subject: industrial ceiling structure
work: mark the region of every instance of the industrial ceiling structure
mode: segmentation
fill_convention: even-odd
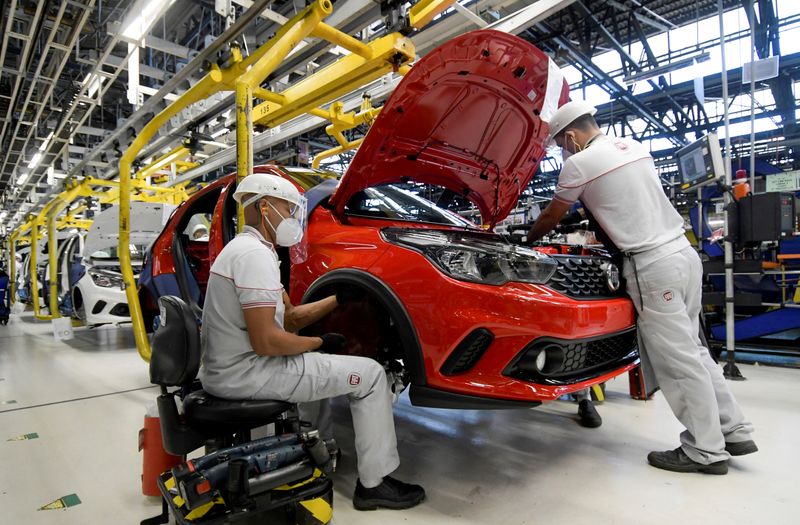
[[[301,0],[136,0],[7,0],[2,9],[3,40],[0,49],[0,237],[42,206],[69,179],[116,177],[119,158],[144,124],[205,73],[211,63],[225,63],[231,42],[237,42],[245,54],[264,42],[306,3]],[[592,100],[586,93],[599,88],[598,121],[611,132],[649,142],[667,184],[676,148],[721,126],[721,113],[708,109],[721,100],[722,74],[702,74],[699,94],[696,80],[670,81],[669,73],[707,58],[720,46],[719,33],[701,36],[699,21],[717,19],[720,10],[746,17],[736,30],[724,30],[725,42],[755,41],[756,59],[780,56],[778,76],[754,83],[756,119],[769,119],[774,125],[755,134],[756,156],[781,167],[792,163],[800,135],[797,128],[795,85],[800,79],[800,54],[782,54],[778,32],[800,25],[800,14],[783,14],[789,1],[762,0],[682,0],[461,0],[412,37],[420,56],[460,33],[487,27],[516,33],[546,51],[560,67],[570,70],[572,96]],[[191,107],[172,119],[136,160],[144,164],[183,142],[191,145],[193,159],[201,165],[180,175],[177,180],[208,181],[235,169],[235,122],[233,94],[219,95]],[[324,130],[325,120],[305,114],[277,128],[260,130],[253,143],[257,161],[307,165],[314,155],[337,144]],[[362,40],[382,34],[392,22],[391,8],[402,8],[404,1],[338,0],[327,23]],[[346,50],[307,38],[267,81],[271,89],[286,88],[340,57]],[[387,97],[400,77],[392,74],[342,98],[346,110],[357,108],[365,92],[377,103]],[[527,194],[545,198],[553,188],[558,162],[547,158]],[[728,82],[734,97],[750,100],[751,85],[742,81],[742,66],[728,67]],[[322,164],[329,169],[342,173],[353,153],[345,153]],[[669,35],[692,24],[698,26],[697,35],[690,43]],[[731,124],[750,122],[750,112],[731,105]],[[363,126],[347,133],[352,140],[367,131]],[[665,36],[667,45],[658,47],[649,43]],[[734,157],[750,154],[735,147]]]

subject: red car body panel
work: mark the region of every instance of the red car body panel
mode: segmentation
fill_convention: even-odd
[[[539,117],[546,98],[549,58],[534,46],[518,37],[491,30],[480,30],[456,37],[419,60],[390,96],[358,150],[337,193],[332,196],[331,202],[340,213],[351,196],[363,188],[409,179],[447,188],[470,199],[478,206],[485,223],[493,226],[516,206],[521,189],[527,186],[545,153],[544,144],[549,128]],[[568,84],[563,80],[557,99],[561,103],[567,102]]]
[[[456,38],[420,60],[398,86],[371,129],[334,195],[309,212],[306,261],[291,265],[290,297],[297,305],[329,277],[356,271],[388,289],[410,321],[410,340],[419,347],[419,371],[412,385],[412,402],[415,386],[471,399],[531,403],[549,401],[623,373],[638,364],[631,354],[566,381],[535,381],[512,377],[508,370],[532,344],[553,339],[567,343],[630,332],[636,324],[631,300],[617,296],[575,300],[547,286],[513,282],[497,286],[453,279],[420,252],[385,240],[381,232],[386,228],[434,229],[464,232],[464,227],[357,216],[345,209],[352,197],[362,190],[389,182],[417,181],[447,187],[476,203],[485,221],[494,225],[513,209],[541,159],[547,127],[538,117],[548,80],[548,57],[520,38],[493,31],[478,31]],[[153,248],[153,275],[175,272],[172,250],[175,228],[197,202],[212,191],[220,190],[209,234],[208,261],[210,265],[223,247],[225,203],[236,181],[232,174],[206,187],[177,210]],[[371,321],[377,313],[350,305],[344,307],[361,313],[337,322],[332,315],[327,321],[351,340],[348,353],[375,357],[374,343],[381,335]],[[444,373],[442,367],[467,336],[480,329],[490,330],[494,338],[470,368],[458,374]],[[255,171],[277,173],[292,181],[290,174],[274,167],[258,167]],[[562,247],[542,247],[540,251],[551,254],[564,253]],[[561,103],[567,99],[566,83],[559,94]],[[474,235],[492,236],[475,228]]]
[[[310,286],[322,275],[340,269],[356,269],[365,271],[386,284],[402,302],[412,321],[422,350],[427,386],[456,393],[517,401],[546,401],[606,380],[636,366],[631,364],[589,381],[565,385],[541,385],[504,376],[503,371],[526,346],[537,338],[582,339],[624,331],[635,324],[633,304],[626,298],[585,301],[575,300],[553,291],[546,286],[518,283],[495,286],[460,281],[445,275],[423,256],[415,251],[386,243],[380,236],[381,228],[398,226],[398,222],[352,217],[342,222],[332,210],[322,208],[313,213],[308,227],[309,253],[306,263],[293,265],[290,295],[293,303],[298,304]],[[464,374],[449,376],[441,373],[441,367],[454,349],[469,333],[478,328],[487,328],[495,334],[495,340],[474,367]],[[358,325],[352,334],[357,335]]]

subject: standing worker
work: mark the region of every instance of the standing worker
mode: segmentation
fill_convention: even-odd
[[[571,101],[557,110],[550,121],[550,138],[562,149],[564,161],[554,198],[529,231],[527,239],[532,243],[553,229],[572,203],[580,199],[611,240],[625,255],[623,272],[628,292],[638,312],[638,326],[646,353],[666,399],[675,415],[687,429],[680,435],[681,445],[674,450],[649,453],[648,460],[654,467],[679,472],[727,473],[729,457],[749,454],[759,450],[751,438],[753,427],[744,417],[718,366],[699,339],[702,267],[700,259],[684,235],[683,221],[664,193],[651,155],[639,142],[625,138],[611,138],[602,133],[594,118],[595,108],[583,101]]]
[[[406,509],[418,504],[426,497],[422,487],[401,482],[387,476],[399,466],[391,394],[384,369],[373,359],[322,353],[340,351],[346,342],[342,335],[329,333],[319,337],[302,337],[292,333],[319,320],[349,298],[346,290],[314,303],[293,307],[280,282],[280,263],[274,247],[296,245],[304,236],[305,200],[291,182],[275,175],[251,174],[238,185],[233,197],[244,209],[244,231],[226,245],[212,265],[203,312],[201,381],[206,391],[219,397],[233,399],[271,399],[299,403],[312,402],[342,395],[348,396],[354,427],[359,476],[353,500],[354,506],[361,511],[379,508]]]

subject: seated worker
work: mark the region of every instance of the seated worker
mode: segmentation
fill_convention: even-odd
[[[203,224],[196,224],[192,230],[191,240],[203,242],[207,242],[209,239],[208,231],[207,227]]]
[[[353,422],[359,475],[353,499],[357,510],[372,510],[379,507],[401,509],[414,507],[426,497],[421,486],[403,483],[387,475],[399,467],[391,394],[382,365],[368,358],[327,354],[342,349],[346,340],[341,334],[327,333],[320,337],[303,337],[292,333],[319,320],[348,298],[343,292],[316,302],[294,307],[281,284],[278,258],[274,246],[293,246],[304,236],[305,200],[290,181],[274,175],[252,174],[241,181],[233,197],[243,207],[246,226],[220,253],[211,267],[203,313],[201,381],[205,390],[216,396],[233,399],[270,399],[298,403],[312,402],[342,395],[348,396]]]

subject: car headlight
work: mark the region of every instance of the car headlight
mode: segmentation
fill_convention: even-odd
[[[415,230],[388,228],[381,231],[384,241],[413,249],[423,254],[447,275],[460,280],[485,284],[500,285],[510,281],[540,284],[547,282],[558,267],[556,261],[547,255],[532,249],[508,243],[485,234],[471,234],[467,232],[459,232],[435,230]]]
[[[122,288],[123,281],[121,277],[112,273],[91,269],[87,272],[96,286],[107,288]]]

